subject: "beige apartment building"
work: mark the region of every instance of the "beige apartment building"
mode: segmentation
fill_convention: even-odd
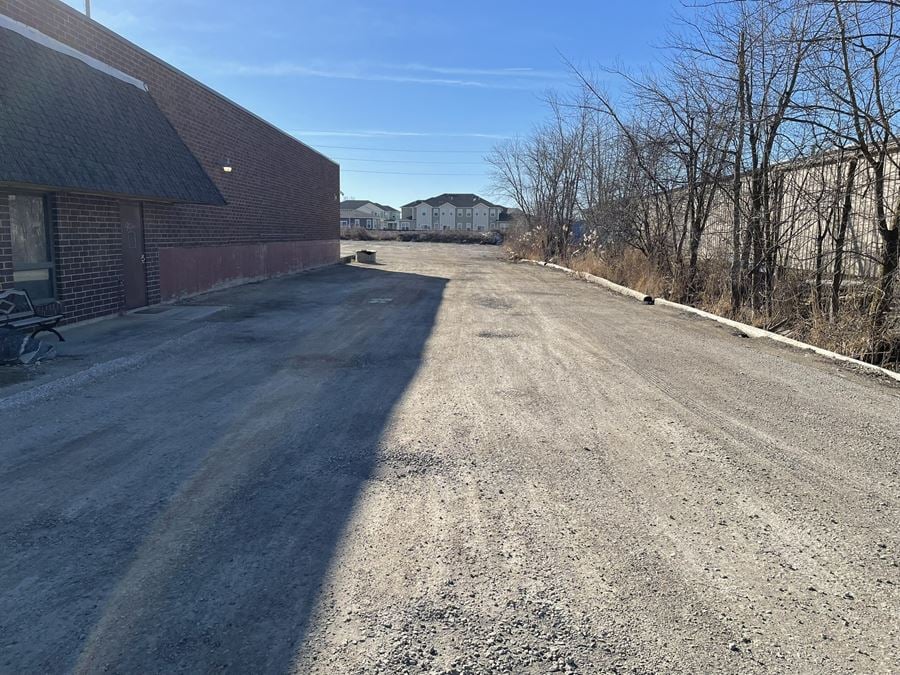
[[[403,206],[401,212],[400,229],[409,230],[460,230],[483,231],[505,230],[509,219],[508,210],[504,207],[493,203],[475,194],[467,193],[445,193],[429,199],[413,201]]]
[[[378,203],[364,200],[345,200],[340,203],[340,224],[342,228],[349,228],[360,227],[372,230],[398,230],[400,211],[392,207]]]

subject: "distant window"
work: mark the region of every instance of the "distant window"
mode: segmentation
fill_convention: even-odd
[[[13,274],[14,286],[27,291],[33,300],[45,300],[54,298],[54,265],[52,260],[51,241],[43,196],[33,195],[10,195],[8,199],[10,215]]]
[[[467,209],[466,211],[466,215],[469,216],[473,215],[472,214],[472,209]]]
[[[439,210],[438,209],[434,209],[433,211],[433,215],[437,216],[439,214]]]

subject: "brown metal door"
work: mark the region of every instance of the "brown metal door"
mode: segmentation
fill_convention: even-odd
[[[147,305],[143,227],[141,204],[132,202],[120,202],[123,255],[123,272],[125,308],[131,309]]]

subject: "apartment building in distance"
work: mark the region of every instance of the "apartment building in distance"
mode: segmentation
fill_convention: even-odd
[[[362,200],[345,200],[340,203],[340,224],[342,228],[362,227],[366,229],[377,230],[397,230],[399,226],[400,211],[392,207],[374,202]]]
[[[505,230],[509,217],[506,207],[495,204],[475,194],[467,193],[445,193],[429,199],[413,201],[402,207],[400,229],[409,230],[469,230],[482,231]]]

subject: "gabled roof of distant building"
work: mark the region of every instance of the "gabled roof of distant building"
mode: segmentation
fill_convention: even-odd
[[[371,204],[385,211],[398,211],[392,207],[384,205],[373,201],[365,200],[345,200],[340,203],[340,207],[344,209],[357,209],[367,204]]]
[[[506,208],[500,205],[495,204],[473,193],[445,193],[429,199],[413,201],[403,207],[411,207],[422,203],[426,203],[433,207],[440,206],[449,203],[455,207],[460,208],[470,208],[480,203],[486,204],[488,206],[498,208]]]
[[[141,83],[71,53],[55,48],[49,38],[9,20],[0,25],[0,91],[4,92],[0,115],[0,183],[165,201],[224,205],[223,196]]]
[[[340,208],[343,209],[353,210],[357,209],[362,206],[370,203],[374,204],[374,202],[370,202],[366,200],[345,200],[340,202]]]

